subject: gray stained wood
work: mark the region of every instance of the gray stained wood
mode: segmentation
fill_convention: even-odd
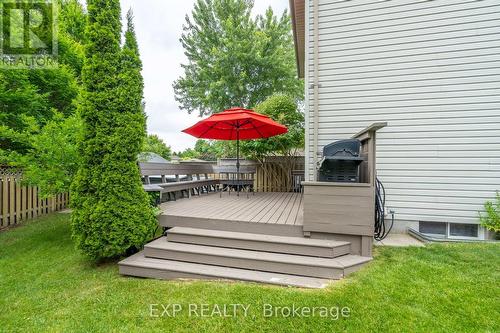
[[[303,225],[303,198],[302,193],[284,192],[258,192],[254,194],[250,193],[248,197],[246,193],[241,193],[239,197],[234,193],[223,193],[221,198],[218,192],[175,201],[171,201],[161,204],[163,215],[224,220],[273,224],[292,225]]]

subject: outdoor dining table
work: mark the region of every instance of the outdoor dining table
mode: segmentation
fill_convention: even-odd
[[[237,193],[243,190],[247,192],[253,192],[254,188],[254,176],[256,171],[255,167],[251,166],[240,166],[239,172],[236,166],[232,166],[217,166],[214,170],[219,176],[220,191],[222,196],[222,192],[227,191],[230,195],[231,190],[235,190]]]

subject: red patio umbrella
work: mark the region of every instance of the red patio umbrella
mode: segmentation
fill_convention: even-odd
[[[239,178],[240,165],[239,158],[239,140],[266,138],[282,134],[287,133],[288,129],[283,125],[276,122],[267,116],[257,113],[252,110],[236,107],[214,114],[207,118],[182,131],[198,138],[225,140],[237,140],[237,174]]]

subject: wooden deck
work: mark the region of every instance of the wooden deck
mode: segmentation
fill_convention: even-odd
[[[359,244],[354,246],[350,241],[304,237],[303,224],[303,197],[301,193],[259,193],[248,195],[243,192],[239,197],[234,194],[223,193],[221,198],[218,192],[164,203],[161,207],[163,211],[159,218],[160,225],[168,228],[166,235],[146,245],[143,251],[119,262],[121,274],[134,276],[164,279],[188,279],[233,280],[259,282],[290,286],[317,288],[325,287],[331,279],[340,279],[361,267],[372,258],[352,253],[359,252]]]
[[[224,230],[295,236],[302,235],[303,215],[303,197],[301,193],[285,192],[274,192],[268,193],[259,192],[252,194],[241,193],[239,197],[234,193],[222,193],[222,198],[218,193],[206,194],[176,201],[170,201],[162,204],[161,208],[163,212],[160,218],[160,224],[166,227],[180,226]]]

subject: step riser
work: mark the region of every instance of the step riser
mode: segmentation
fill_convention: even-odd
[[[345,268],[344,269],[344,277],[348,276],[348,275],[357,271],[363,267],[366,263],[362,264],[361,264]]]
[[[199,264],[160,259],[148,258],[144,256],[144,250],[127,258],[119,262],[119,274],[139,277],[169,280],[186,279],[201,279],[219,281],[228,281],[228,280],[260,283],[307,288],[323,288],[330,284],[330,280],[281,274],[277,273],[260,272],[256,271]]]
[[[267,242],[222,238],[183,234],[170,233],[166,235],[169,242],[183,243],[212,246],[259,251],[277,253],[291,254],[298,255],[329,258],[332,258],[348,254],[350,253],[350,245],[340,246],[334,248],[322,247],[316,247],[291,244],[282,244]]]
[[[119,273],[122,275],[134,276],[139,277],[159,279],[165,280],[186,279],[211,279],[214,278],[207,275],[182,272],[173,271],[165,270],[160,270],[152,268],[137,267],[120,265],[119,269]]]
[[[230,278],[222,278],[215,276],[200,274],[155,269],[151,268],[137,267],[120,265],[119,270],[119,274],[124,275],[145,278],[150,278],[164,280],[177,280],[181,279],[198,280],[230,281],[237,281],[263,283],[284,286],[288,286],[304,288],[320,289],[326,287],[326,283],[322,284],[304,284],[291,281],[293,280],[281,281],[270,279],[261,280],[253,279],[246,279],[240,278],[236,279]]]
[[[308,265],[263,261],[255,259],[241,258],[235,258],[220,256],[209,255],[200,253],[193,253],[171,250],[153,248],[146,246],[144,250],[145,257],[164,259],[203,264],[246,269],[259,271],[280,273],[320,278],[333,279],[341,279],[344,274],[344,270],[339,268],[319,267]]]

